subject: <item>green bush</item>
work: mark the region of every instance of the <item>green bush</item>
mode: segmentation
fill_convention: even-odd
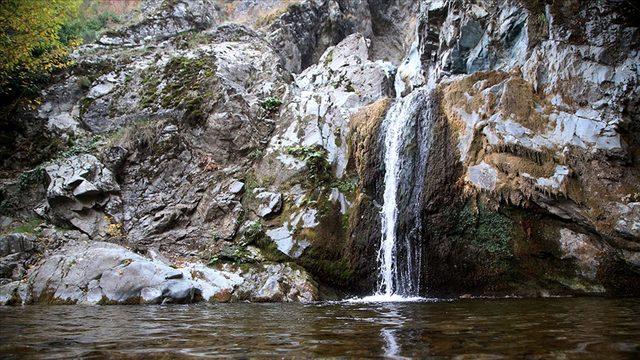
[[[269,97],[262,101],[260,105],[264,109],[270,112],[274,112],[278,110],[282,104],[282,102],[280,99],[273,97]]]
[[[330,166],[326,158],[326,150],[319,146],[291,146],[284,149],[287,153],[305,162],[307,169],[309,182],[314,185],[320,185],[325,184],[331,181],[332,177]]]
[[[101,31],[111,22],[119,22],[120,20],[117,14],[107,11],[95,14],[96,10],[90,12],[86,11],[62,26],[59,33],[60,41],[65,44],[70,44],[78,40],[82,40],[83,43],[90,43],[96,41]]]
[[[110,23],[119,21],[118,16],[102,6],[103,2],[96,0],[1,0],[0,5],[0,76],[0,94],[3,98],[2,106],[11,104],[17,99],[29,100],[38,96],[41,88],[51,80],[51,75],[72,65],[68,55],[79,44],[96,41],[100,31]]]
[[[24,95],[33,96],[37,95],[38,89],[49,77],[52,73],[66,67],[70,64],[68,58],[70,47],[78,44],[70,40],[66,42],[62,41],[59,33],[65,23],[77,15],[81,4],[83,0],[1,0],[0,5],[0,61],[0,94],[6,98],[14,98]]]

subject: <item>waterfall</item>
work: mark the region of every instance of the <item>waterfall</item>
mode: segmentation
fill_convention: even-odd
[[[381,243],[378,254],[379,273],[379,281],[377,294],[389,297],[397,293],[398,287],[397,282],[401,279],[398,271],[396,242],[397,242],[396,229],[398,213],[398,191],[401,172],[401,154],[403,147],[403,134],[407,127],[410,101],[399,100],[389,111],[385,120],[386,133],[384,141],[384,160],[385,168],[383,202],[381,214],[381,224],[382,234]]]
[[[430,142],[432,119],[431,89],[427,86],[416,89],[404,98],[399,98],[388,112],[383,122],[384,136],[384,162],[385,168],[383,202],[381,213],[381,241],[377,259],[379,268],[378,284],[376,296],[381,298],[398,299],[402,297],[414,297],[419,295],[422,252],[420,244],[422,236],[421,216],[423,187]]]
[[[431,99],[435,84],[435,74],[431,73],[427,82],[423,76],[418,48],[418,35],[406,59],[398,69],[395,81],[397,99],[388,112],[383,122],[384,136],[384,162],[385,172],[384,181],[383,204],[381,211],[381,241],[377,258],[379,269],[377,290],[372,300],[414,300],[420,293],[422,258],[422,229],[421,218],[424,177],[430,146],[431,129],[435,112]]]

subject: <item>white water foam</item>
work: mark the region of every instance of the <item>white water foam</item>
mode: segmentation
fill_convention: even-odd
[[[360,298],[353,298],[344,300],[344,302],[349,303],[378,303],[401,302],[433,302],[440,301],[439,299],[435,298],[416,297],[404,296],[396,294],[388,296],[384,294],[377,294],[373,295]]]

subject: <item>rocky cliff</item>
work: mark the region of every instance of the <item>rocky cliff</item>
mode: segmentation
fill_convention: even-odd
[[[383,146],[389,107],[402,101],[406,121],[397,230],[420,250],[417,261],[421,293],[435,296],[480,295],[638,295],[640,290],[640,166],[638,105],[640,64],[638,11],[624,1],[539,1],[519,0],[451,1],[329,0],[279,1],[147,0],[126,23],[73,53],[76,64],[42,92],[41,105],[12,116],[12,141],[3,145],[1,291],[1,303],[144,303],[210,301],[307,301],[346,294],[367,294],[375,289],[384,179]]]

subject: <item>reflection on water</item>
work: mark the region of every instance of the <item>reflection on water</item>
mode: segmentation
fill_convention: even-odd
[[[459,357],[464,358],[608,358],[631,359],[640,357],[640,299],[546,299],[526,300],[465,300],[449,302],[383,303],[250,304],[148,306],[69,306],[0,308],[0,358],[44,357],[50,358],[89,357],[190,357],[194,356],[279,357],[329,357],[334,356],[357,357],[418,358],[430,357],[441,358]]]
[[[398,344],[395,337],[394,330],[385,328],[381,329],[381,334],[385,342],[384,355],[388,357],[397,357],[400,353]]]
[[[399,356],[400,352],[400,347],[396,338],[396,330],[401,330],[404,323],[404,318],[398,310],[398,303],[385,303],[379,304],[384,310],[385,318],[389,319],[381,329],[381,336],[384,341],[384,355],[387,357],[394,358]]]

